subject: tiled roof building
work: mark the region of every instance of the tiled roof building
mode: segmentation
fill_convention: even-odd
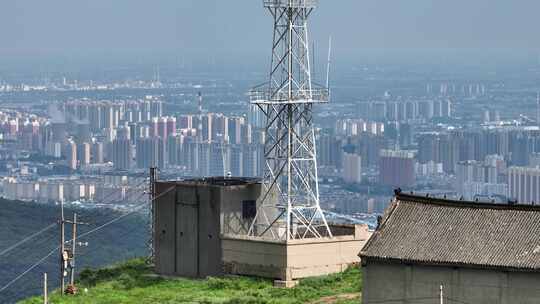
[[[443,297],[450,303],[540,303],[540,206],[506,205],[488,204],[438,199],[398,193],[381,220],[377,229],[360,254],[364,271],[363,303],[409,303],[432,303],[435,298],[440,299],[442,285]]]

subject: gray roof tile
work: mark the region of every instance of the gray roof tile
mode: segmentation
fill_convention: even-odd
[[[399,194],[387,211],[379,227],[360,254],[363,259],[391,260],[399,262],[446,265],[465,265],[493,268],[508,268],[518,270],[540,270],[540,206],[514,206],[443,200]]]

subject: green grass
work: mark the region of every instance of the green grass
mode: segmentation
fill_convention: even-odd
[[[266,303],[308,303],[324,297],[342,294],[359,293],[361,288],[361,273],[357,267],[351,268],[343,273],[321,277],[305,279],[295,288],[289,289],[273,288],[271,280],[244,277],[226,278],[208,278],[204,280],[195,280],[179,278],[167,279],[153,276],[151,271],[140,258],[123,264],[108,268],[96,270],[84,270],[80,275],[78,286],[80,293],[75,296],[66,296],[62,297],[55,293],[50,298],[50,302],[55,304],[90,303],[102,304],[123,303],[151,304],[158,303],[212,303],[235,304]],[[42,304],[42,298],[36,297],[20,302],[24,304]],[[335,303],[358,303],[359,300],[343,300]]]

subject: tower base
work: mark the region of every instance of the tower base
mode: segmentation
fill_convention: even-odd
[[[232,235],[222,235],[222,260],[225,273],[240,275],[254,276],[275,279],[278,284],[286,287],[296,280],[304,278],[325,275],[342,272],[351,266],[360,263],[359,253],[371,235],[366,225],[349,226],[333,226],[335,232],[339,231],[336,236],[329,238],[321,238],[299,239],[285,241],[264,239],[255,237]]]

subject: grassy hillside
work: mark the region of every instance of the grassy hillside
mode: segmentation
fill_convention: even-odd
[[[241,277],[227,278],[209,278],[205,280],[173,279],[164,279],[152,275],[150,270],[142,260],[133,260],[123,264],[109,268],[97,270],[85,270],[81,274],[78,286],[81,291],[78,295],[61,297],[57,294],[52,295],[50,301],[55,304],[90,303],[102,304],[125,303],[231,303],[350,303],[359,303],[359,295],[361,287],[361,272],[356,268],[352,268],[341,274],[303,280],[296,288],[288,289],[273,288],[271,280]],[[42,298],[37,297],[20,302],[24,304],[42,304]]]

